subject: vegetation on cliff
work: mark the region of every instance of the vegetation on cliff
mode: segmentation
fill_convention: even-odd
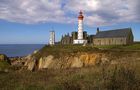
[[[38,59],[42,57],[49,56],[47,55],[52,55],[56,57],[60,57],[61,56],[74,54],[80,52],[93,52],[94,50],[94,52],[98,50],[99,49],[92,46],[88,46],[74,45],[61,45],[51,46],[47,45],[45,46],[35,54],[33,55]]]
[[[100,47],[86,46],[84,47],[79,45],[49,46],[44,46],[42,49],[26,58],[30,59],[29,60],[29,63],[24,60],[24,58],[22,59],[24,64],[29,64],[32,68],[36,68],[36,66],[40,67],[42,69],[36,70],[33,72],[29,71],[25,69],[15,68],[15,66],[11,67],[13,68],[13,72],[0,72],[0,89],[3,90],[57,90],[139,90],[140,88],[140,51],[139,46],[140,44],[134,44],[136,45],[124,46],[118,46],[118,48],[114,46],[107,47],[104,46]],[[100,61],[97,63],[92,63],[96,61]],[[54,68],[60,66],[62,68]],[[73,68],[69,68],[69,67],[74,66]],[[76,66],[80,66],[80,68],[78,67]],[[43,68],[45,67],[46,69]]]
[[[105,65],[82,68],[64,69],[56,69],[58,70],[50,69],[46,69],[39,71],[34,72],[26,71],[19,71],[8,73],[1,73],[0,76],[0,89],[3,90],[47,90],[139,90],[140,88],[140,71],[139,73],[140,67],[140,61],[136,61],[134,62],[130,60],[130,63],[121,64],[121,63],[117,65]]]
[[[133,43],[135,44],[127,45],[114,45],[100,46],[94,46],[97,48],[103,49],[107,49],[112,50],[110,49],[121,50],[128,50],[129,51],[140,50],[140,43]]]
[[[39,59],[40,58],[45,56],[52,55],[56,57],[59,57],[64,55],[68,55],[80,52],[94,52],[98,51],[97,52],[103,49],[104,50],[111,50],[126,51],[140,51],[140,43],[135,43],[131,45],[119,45],[115,46],[117,45],[102,46],[97,46],[89,45],[85,46],[79,45],[59,45],[51,46],[47,45],[45,46],[41,49],[35,54],[34,55],[35,57]]]
[[[5,55],[4,54],[0,54],[0,72],[7,71],[8,70],[10,66],[10,62],[9,58]]]

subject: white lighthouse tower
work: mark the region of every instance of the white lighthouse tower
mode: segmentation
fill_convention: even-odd
[[[55,31],[50,31],[50,38],[49,43],[50,45],[54,45],[55,43]]]
[[[83,37],[83,18],[84,20],[83,12],[81,11],[79,12],[78,21],[78,39],[77,39],[73,41],[75,45],[76,44],[82,44],[87,43],[87,40],[84,40]]]

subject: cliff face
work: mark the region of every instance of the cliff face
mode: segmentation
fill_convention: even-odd
[[[26,61],[24,65],[25,66],[26,66],[28,70],[33,70],[38,69],[38,70],[46,68],[51,69],[60,69],[73,68],[77,68],[91,66],[103,64],[110,63],[112,63],[110,62],[116,59],[117,60],[118,58],[118,60],[123,58],[123,56],[120,57],[115,55],[113,57],[113,53],[103,53],[99,52],[93,53],[88,53],[84,52],[82,53],[76,53],[74,56],[70,55],[62,56],[58,58],[56,58],[52,55],[49,55],[45,57],[41,57],[41,58],[37,60],[35,57],[30,56],[26,57]],[[130,58],[125,58],[128,59]],[[114,61],[113,63],[115,63]]]
[[[60,69],[73,68],[77,68],[91,66],[105,64],[116,64],[122,62],[122,63],[127,60],[128,60],[129,63],[129,60],[140,60],[140,52],[91,52],[93,53],[85,52],[81,52],[79,53],[75,53],[75,55],[62,55],[61,57],[57,58],[52,55],[44,56],[46,57],[42,57],[39,59],[34,58],[36,57],[30,56],[26,57],[26,61],[24,65],[25,66],[26,66],[28,70],[40,70],[45,68],[52,69]]]
[[[96,53],[89,54],[85,53],[81,53],[79,54],[78,54],[74,56],[63,56],[59,58],[55,58],[53,55],[45,56],[47,57],[42,57],[38,60],[37,60],[34,58],[30,56],[31,57],[28,57],[27,61],[26,61],[24,66],[27,66],[28,70],[32,70],[36,68],[37,69],[49,68],[52,69],[58,69],[73,68],[77,68],[86,66],[95,65],[98,60],[99,60],[100,56],[100,54],[94,54]]]

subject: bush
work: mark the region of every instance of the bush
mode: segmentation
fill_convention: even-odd
[[[0,61],[0,71],[2,71],[9,68],[10,66],[10,64],[6,61]]]
[[[103,87],[110,90],[136,90],[140,89],[139,85],[139,81],[136,77],[136,75],[135,70],[131,69],[133,68],[121,66],[119,67],[120,66],[115,66],[113,69],[105,70],[102,71],[103,75],[102,73],[103,76],[102,79],[103,84],[102,84],[103,86],[101,87]]]

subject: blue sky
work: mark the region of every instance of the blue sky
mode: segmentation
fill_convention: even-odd
[[[44,44],[48,43],[49,37],[49,31],[53,29],[56,33],[56,41],[60,40],[62,34],[65,34],[70,33],[73,31],[77,31],[77,21],[78,11],[83,10],[85,18],[84,19],[84,30],[88,32],[88,34],[95,34],[96,32],[96,28],[100,26],[100,30],[109,30],[121,28],[131,27],[134,35],[135,41],[140,41],[140,19],[139,15],[140,13],[139,9],[140,5],[140,1],[138,0],[117,0],[114,4],[114,0],[81,0],[79,3],[79,0],[1,0],[0,3],[0,44]]]

